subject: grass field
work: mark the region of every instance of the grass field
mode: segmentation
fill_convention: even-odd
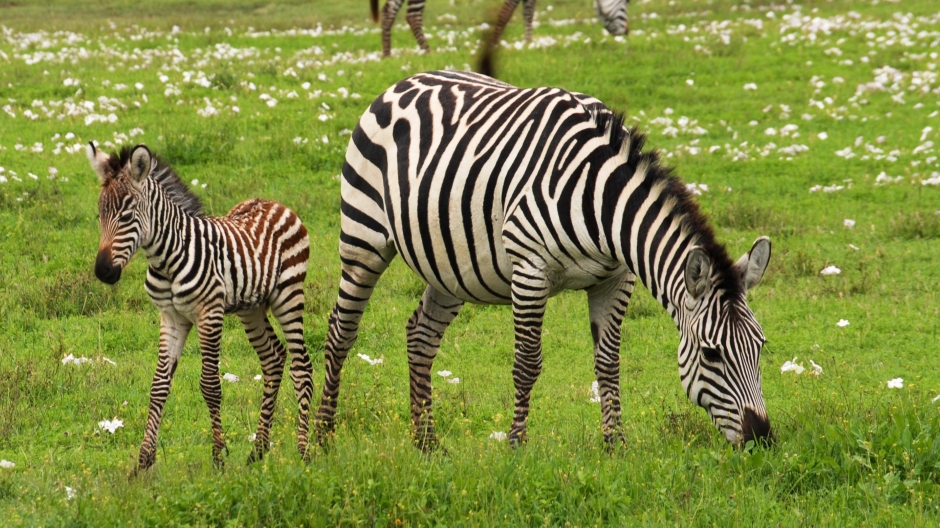
[[[165,413],[156,465],[145,475],[130,480],[143,432],[158,340],[158,315],[143,290],[145,259],[135,259],[115,288],[100,284],[91,271],[98,244],[97,182],[81,146],[93,139],[106,149],[142,142],[174,166],[216,215],[253,196],[282,201],[300,214],[311,233],[311,267],[307,283],[307,340],[320,390],[326,321],[338,284],[339,176],[349,131],[374,97],[411,72],[473,66],[482,23],[492,21],[498,0],[431,0],[425,17],[433,53],[421,55],[401,17],[393,35],[394,57],[379,61],[380,39],[365,2],[94,2],[62,2],[0,2],[0,457],[14,467],[0,467],[0,525],[781,525],[937,525],[940,516],[940,323],[940,153],[940,10],[933,0],[764,2],[637,0],[630,8],[632,34],[625,39],[606,37],[587,0],[540,1],[534,45],[522,46],[521,14],[517,13],[499,56],[499,77],[518,86],[552,85],[593,94],[643,129],[685,182],[704,184],[699,200],[732,255],[744,253],[758,235],[770,235],[775,248],[768,273],[748,299],[770,342],[762,358],[764,396],[779,443],[772,449],[734,450],[682,392],[676,369],[677,330],[645,290],[637,291],[625,322],[622,374],[626,447],[608,454],[603,447],[599,405],[591,402],[592,350],[585,295],[577,291],[552,299],[546,318],[545,367],[533,395],[529,445],[515,451],[489,434],[509,430],[513,403],[511,311],[504,307],[467,306],[448,332],[434,369],[452,371],[458,385],[435,377],[436,419],[446,452],[426,456],[411,447],[404,328],[424,286],[400,261],[381,280],[344,373],[334,448],[304,465],[294,451],[296,408],[289,390],[282,391],[268,459],[246,466],[261,398],[258,361],[236,319],[226,320],[221,371],[241,378],[224,386],[223,420],[231,453],[224,471],[212,468],[210,422],[198,386],[200,364],[195,338],[187,345]],[[99,428],[100,420],[123,420],[113,434]],[[780,371],[795,356],[806,372]],[[354,356],[357,352],[385,360],[374,366]],[[68,355],[91,360],[83,364],[62,363]]]

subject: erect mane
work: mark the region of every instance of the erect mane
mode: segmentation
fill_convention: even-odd
[[[203,206],[198,196],[191,192],[189,188],[179,177],[170,166],[155,155],[152,155],[152,169],[149,177],[161,186],[169,198],[185,212],[193,216],[201,216],[203,212]],[[133,148],[129,146],[123,146],[119,152],[113,152],[108,159],[108,164],[113,174],[118,174],[130,161]]]
[[[632,178],[638,167],[645,165],[646,169],[643,186],[650,189],[658,185],[663,187],[662,194],[675,199],[672,214],[679,216],[682,227],[694,236],[695,243],[702,248],[712,261],[713,271],[718,277],[716,288],[724,290],[726,298],[737,299],[743,292],[742,280],[734,270],[734,263],[728,254],[726,248],[716,240],[714,231],[686,186],[674,173],[672,167],[664,167],[660,162],[659,152],[654,149],[645,152],[641,151],[646,141],[646,134],[639,132],[637,127],[624,128],[624,114],[610,112],[605,109],[594,113],[594,120],[598,128],[609,140],[608,147],[618,150],[626,156],[625,172]]]

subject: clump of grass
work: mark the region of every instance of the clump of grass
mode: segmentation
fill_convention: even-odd
[[[906,214],[901,212],[895,217],[890,220],[888,232],[890,236],[904,240],[908,240],[925,239],[929,240],[940,238],[940,214],[929,212],[914,211],[916,212]]]

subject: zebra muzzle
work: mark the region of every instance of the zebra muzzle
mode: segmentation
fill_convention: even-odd
[[[742,445],[752,440],[769,446],[773,444],[775,440],[768,418],[760,416],[750,408],[746,408],[742,425],[743,434]]]
[[[121,276],[122,271],[122,267],[118,265],[114,265],[112,261],[110,249],[103,249],[98,252],[95,264],[95,274],[98,279],[104,283],[112,285],[118,282]]]

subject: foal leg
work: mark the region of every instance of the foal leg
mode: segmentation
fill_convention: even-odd
[[[525,41],[530,44],[532,37],[532,28],[534,19],[536,0],[524,0],[523,7],[523,13],[525,25]]]
[[[152,466],[155,460],[156,444],[165,404],[184,344],[192,326],[190,322],[174,312],[162,311],[161,316],[161,326],[158,364],[154,375],[150,393],[150,402],[145,434],[142,442],[135,474]]]
[[[274,413],[286,355],[280,342],[277,338],[266,315],[264,307],[260,307],[244,311],[237,314],[243,324],[249,341],[257,352],[261,364],[264,387],[259,422],[256,433],[253,450],[248,459],[249,464],[261,459],[268,450],[270,428]]]
[[[464,304],[461,300],[440,292],[429,285],[407,325],[407,343],[410,378],[410,388],[412,420],[415,432],[415,445],[426,452],[437,446],[438,440],[435,433],[432,406],[432,394],[431,373],[433,362],[438,352],[444,332],[457,315]]]
[[[406,19],[420,48],[425,52],[429,52],[430,48],[426,40],[423,30],[423,12],[425,4],[425,0],[408,0],[408,9],[406,15]]]
[[[383,57],[389,57],[391,48],[391,30],[398,12],[403,4],[404,0],[387,0],[383,7],[381,27],[382,25],[382,41]]]
[[[219,362],[224,310],[220,307],[206,307],[199,316],[197,327],[199,335],[202,358],[202,369],[200,385],[204,399],[208,407],[212,426],[213,438],[212,456],[214,464],[220,468],[224,465],[222,457],[222,451],[227,449],[224,439],[221,418],[221,401],[222,397],[221,382],[219,375]]]
[[[631,297],[636,277],[633,273],[628,272],[623,275],[605,281],[587,290],[589,303],[591,329],[594,345],[594,367],[601,401],[602,427],[605,443],[611,448],[615,442],[624,442],[622,428],[620,390],[620,361],[621,329],[624,316]]]

